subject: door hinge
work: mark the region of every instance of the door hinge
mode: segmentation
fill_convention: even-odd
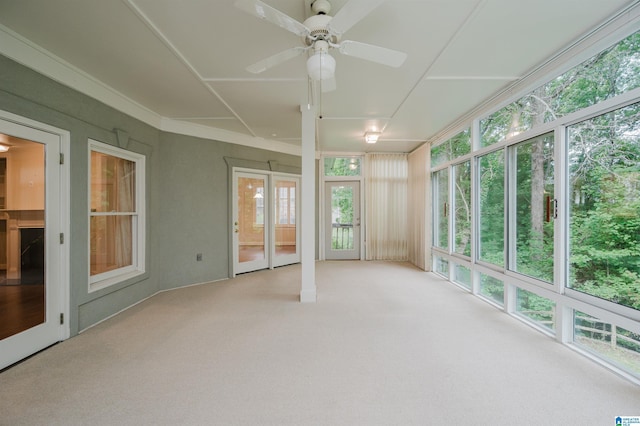
[[[60,233],[59,237],[60,241],[60,244],[64,244],[64,233]]]
[[[59,158],[59,164],[62,165],[64,164],[64,153],[60,153]]]
[[[60,325],[63,325],[64,323],[64,313],[60,313]]]

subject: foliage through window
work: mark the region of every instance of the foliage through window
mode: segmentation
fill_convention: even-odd
[[[571,210],[570,217],[570,263],[569,286],[574,289],[612,302],[640,310],[640,102],[568,127]]]
[[[324,160],[324,176],[361,176],[361,157],[326,157]]]
[[[471,133],[470,129],[467,129],[459,133],[445,142],[431,148],[431,166],[434,167],[436,166],[465,155],[471,153]]]
[[[466,162],[453,166],[454,180],[454,210],[452,218],[453,222],[455,244],[453,248],[453,252],[467,256],[471,256],[471,175],[470,160]]]
[[[505,198],[504,179],[504,150],[498,150],[478,158],[479,182],[480,193],[479,198],[479,248],[478,259],[499,266],[504,266],[505,262],[504,233]]]
[[[600,53],[498,111],[480,122],[481,147],[488,146],[533,128],[538,125],[558,118],[634,89],[640,87],[640,31],[628,37],[612,47]]]
[[[515,255],[515,261],[510,265],[510,269],[535,278],[551,283],[553,282],[554,260],[554,214],[555,210],[553,157],[554,153],[554,138],[552,132],[521,143],[511,148],[513,152],[515,188],[514,198],[512,202],[515,230],[515,246],[512,251]]]

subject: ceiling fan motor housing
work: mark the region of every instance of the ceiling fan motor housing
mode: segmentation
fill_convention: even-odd
[[[332,16],[321,14],[309,17],[303,24],[310,30],[309,35],[305,37],[305,44],[309,46],[313,45],[316,40],[324,40],[335,44],[338,42],[338,38],[334,35],[330,33],[327,27],[332,18]]]

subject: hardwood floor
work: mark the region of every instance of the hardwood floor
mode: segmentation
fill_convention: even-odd
[[[30,284],[26,285],[0,285],[0,340],[21,332],[44,322],[45,318],[45,288],[44,284]]]
[[[244,245],[239,247],[239,260],[241,263],[251,261],[262,259],[265,257],[264,246],[258,246]],[[280,246],[276,246],[276,256],[291,254],[294,254],[296,249],[295,245],[282,245]]]

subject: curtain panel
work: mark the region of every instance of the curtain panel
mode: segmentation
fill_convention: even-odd
[[[430,148],[427,143],[413,152],[408,157],[408,194],[409,194],[407,211],[408,215],[408,258],[411,263],[423,270],[430,270],[430,263],[428,259],[430,258],[430,227],[427,226],[430,220],[430,207],[428,201],[428,187],[429,177],[427,172],[430,159]]]
[[[408,260],[407,198],[408,178],[408,163],[406,154],[393,154],[371,153],[366,155],[365,169],[366,201],[366,230],[365,235],[367,260]]]

